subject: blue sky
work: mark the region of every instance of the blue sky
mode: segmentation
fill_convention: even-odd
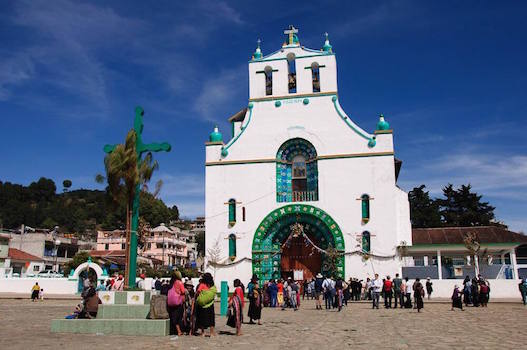
[[[258,38],[262,38],[262,51],[267,54],[279,48],[284,40],[282,30],[292,23],[299,28],[300,42],[307,47],[320,48],[323,44],[323,33],[327,31],[337,56],[340,103],[357,123],[369,132],[373,130],[379,113],[384,113],[394,130],[396,156],[404,161],[399,183],[407,191],[423,182],[435,196],[448,181],[457,185],[469,183],[496,207],[497,217],[515,230],[527,231],[527,152],[525,112],[527,108],[527,29],[524,24],[527,3],[518,1],[421,1],[229,2],[200,0],[190,2],[58,1],[3,1],[0,5],[0,110],[2,124],[0,180],[28,184],[42,176],[53,178],[59,184],[65,179],[72,179],[74,188],[97,188],[93,175],[103,171],[103,144],[121,142],[132,123],[134,105],[142,105],[146,111],[144,141],[169,141],[173,147],[172,153],[155,155],[161,166],[156,176],[165,182],[160,196],[169,204],[178,204],[182,215],[191,217],[204,214],[204,142],[215,123],[228,135],[227,118],[248,103],[247,62]]]

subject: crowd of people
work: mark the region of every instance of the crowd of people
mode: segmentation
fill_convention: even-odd
[[[261,283],[255,273],[246,286],[237,278],[233,282],[234,289],[228,301],[227,325],[236,329],[236,335],[240,335],[244,317],[244,311],[247,297],[249,303],[247,313],[249,324],[261,324],[262,307],[299,310],[301,301],[314,300],[317,311],[335,309],[339,311],[351,301],[371,301],[372,309],[379,309],[382,301],[386,309],[396,308],[416,309],[418,313],[423,309],[426,296],[430,300],[433,293],[433,283],[429,277],[423,284],[418,277],[410,284],[408,277],[402,278],[397,273],[393,279],[389,275],[382,279],[376,273],[372,279],[361,280],[351,277],[347,282],[340,277],[334,278],[318,273],[314,278],[298,282],[291,278],[271,280]],[[170,334],[176,337],[184,334],[205,336],[205,330],[209,329],[210,336],[215,336],[215,313],[214,304],[217,292],[211,273],[204,273],[196,287],[190,279],[183,279],[180,272],[176,270],[170,280],[154,278],[151,287],[157,297],[164,298],[162,306],[170,320]],[[101,301],[96,292],[100,290],[123,290],[124,282],[123,276],[117,275],[101,284],[86,278],[81,296],[83,300],[67,318],[95,318]],[[465,306],[486,307],[489,300],[490,286],[488,281],[480,275],[474,278],[466,277],[461,286],[455,285],[452,295],[452,310],[461,309]],[[519,285],[524,305],[527,304],[527,279],[523,279]],[[41,299],[43,290],[36,283],[32,289],[31,300]]]

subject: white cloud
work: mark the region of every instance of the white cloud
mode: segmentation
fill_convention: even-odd
[[[174,175],[163,173],[155,174],[155,179],[151,180],[153,184],[160,179],[164,182],[160,194],[164,198],[170,198],[182,196],[204,196],[205,181],[204,174],[196,174]]]
[[[230,105],[233,100],[237,98],[241,98],[243,93],[246,92],[246,66],[240,66],[240,67],[224,70],[212,78],[205,80],[201,91],[194,104],[194,109],[204,120],[211,121],[217,121],[222,120],[229,116],[229,113],[235,113],[235,111],[225,109],[225,105]]]

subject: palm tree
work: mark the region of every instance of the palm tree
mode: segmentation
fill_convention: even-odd
[[[125,281],[128,282],[129,270],[129,251],[131,235],[132,214],[133,204],[136,193],[141,187],[146,188],[146,184],[150,181],[154,171],[158,169],[158,162],[154,161],[151,152],[147,153],[143,159],[138,158],[136,150],[136,132],[132,129],[128,133],[124,144],[117,145],[112,152],[107,154],[104,160],[106,176],[99,174],[95,177],[98,183],[102,183],[106,180],[108,185],[107,190],[110,194],[114,202],[118,203],[124,200],[126,203],[126,244],[127,242],[126,256]]]

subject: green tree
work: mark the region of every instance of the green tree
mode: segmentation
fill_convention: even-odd
[[[482,202],[482,196],[472,191],[471,185],[462,185],[458,190],[454,189],[452,183],[443,188],[443,194],[445,198],[439,199],[437,201],[439,205],[442,218],[443,225],[448,226],[456,226],[460,227],[479,226],[491,225],[495,219],[494,212],[495,207],[491,206],[488,202]]]
[[[72,181],[67,179],[63,181],[63,192],[67,192],[72,185]]]
[[[198,254],[202,255],[200,256],[205,256],[205,233],[202,231],[201,231],[197,233],[195,237],[195,240],[197,244],[197,248]]]
[[[101,183],[106,179],[108,185],[107,189],[115,203],[122,202],[126,203],[126,230],[127,234],[126,239],[128,248],[130,241],[133,203],[137,186],[145,186],[150,180],[155,170],[158,169],[158,164],[153,159],[152,153],[148,152],[144,158],[139,158],[136,149],[136,134],[133,129],[128,132],[124,144],[120,144],[115,147],[111,153],[107,154],[104,161],[105,165],[106,176],[100,175],[96,175],[96,181]],[[126,265],[126,273],[125,281],[128,281],[128,265]],[[128,260],[129,251],[127,248],[127,262]]]
[[[418,228],[439,227],[441,226],[441,216],[439,212],[439,204],[435,200],[430,198],[428,191],[425,191],[426,185],[422,185],[415,188],[408,193],[408,195],[410,206],[410,216],[412,227]]]
[[[65,275],[69,275],[70,271],[75,269],[80,265],[88,260],[90,256],[88,252],[84,251],[80,251],[75,254],[73,258],[69,262],[65,264],[65,268],[64,271]]]

